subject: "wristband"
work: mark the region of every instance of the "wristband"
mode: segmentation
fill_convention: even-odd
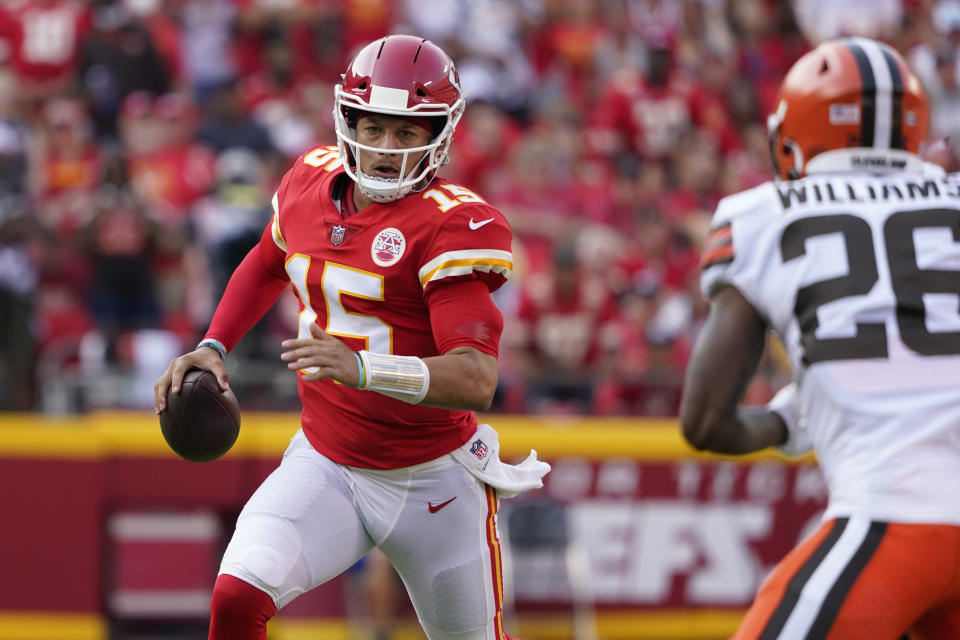
[[[788,435],[786,441],[776,447],[787,456],[800,456],[812,450],[813,446],[806,429],[802,422],[796,383],[791,383],[781,389],[767,405],[768,409],[780,416],[787,428]]]
[[[419,404],[426,395],[429,388],[430,377],[429,370],[423,360],[418,357],[380,354],[362,350],[356,353],[360,361],[361,381],[357,388],[374,391],[413,404]]]
[[[207,347],[216,351],[222,360],[225,360],[226,352],[225,346],[217,340],[210,338],[205,338],[199,342],[196,348]]]
[[[366,378],[365,369],[364,364],[359,352],[354,352],[357,360],[358,368],[358,382],[356,388],[363,389],[365,384]]]

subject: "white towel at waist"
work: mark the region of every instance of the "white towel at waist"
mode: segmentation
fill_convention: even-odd
[[[481,424],[472,438],[465,444],[451,453],[454,459],[462,465],[475,477],[496,489],[500,498],[509,498],[527,490],[540,488],[544,485],[542,479],[551,469],[550,464],[538,460],[536,451],[532,449],[529,456],[521,463],[514,465],[502,462],[499,455],[499,442],[497,432],[488,424]]]

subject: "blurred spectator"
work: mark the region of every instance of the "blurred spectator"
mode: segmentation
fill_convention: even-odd
[[[146,92],[138,92],[128,96],[121,107],[120,132],[128,160],[130,178],[135,194],[154,210],[162,224],[172,228],[182,227],[186,222],[190,207],[196,199],[207,193],[214,180],[215,152],[194,140],[198,115],[188,96],[174,92],[156,97]]]
[[[325,92],[330,90],[326,83],[321,83],[312,77],[295,73],[295,53],[290,43],[278,39],[272,41],[266,46],[264,59],[265,67],[258,72],[242,79],[240,89],[245,107],[258,122],[266,127],[273,145],[288,158],[297,158],[304,150],[321,143],[329,143],[333,137],[322,140],[318,139],[314,120],[309,116],[305,93],[313,90],[320,84]],[[331,99],[330,104],[324,104],[323,109],[329,115],[333,108]]]
[[[719,141],[710,130],[696,129],[687,132],[676,140],[670,155],[670,164],[672,168],[673,188],[661,199],[662,213],[678,225],[691,216],[710,216],[722,195],[717,190],[720,171],[716,158],[721,157]]]
[[[320,0],[235,0],[237,15],[235,24],[234,55],[237,62],[237,73],[242,76],[251,75],[262,70],[268,49],[276,42],[288,43],[292,50],[293,73],[298,77],[331,73],[334,68],[330,63],[338,64],[344,52],[339,50],[341,44],[337,29],[339,15],[336,4]],[[374,5],[366,8],[377,9],[379,3],[367,3]],[[379,16],[378,20],[389,19],[389,13],[385,16]]]
[[[535,274],[530,277],[523,292],[512,338],[519,369],[525,377],[526,399],[522,410],[538,413],[585,413],[592,407],[594,387],[600,377],[601,337],[614,317],[614,300],[601,281],[582,269],[573,246],[566,243],[557,248],[553,258],[552,271]]]
[[[683,227],[671,221],[656,210],[648,209],[637,213],[634,230],[631,236],[635,239],[632,248],[621,264],[628,276],[629,287],[656,290],[666,289],[681,290],[686,288],[688,280],[699,273],[697,251]]]
[[[116,136],[116,121],[122,101],[133,92],[144,91],[159,95],[166,92],[170,86],[169,71],[154,45],[149,32],[138,23],[120,0],[98,0],[93,7],[93,29],[84,40],[81,51],[81,74],[99,137],[112,138]]]
[[[188,0],[181,3],[179,15],[182,28],[181,39],[181,56],[184,78],[187,85],[201,104],[205,103],[211,91],[237,75],[237,70],[232,53],[232,36],[237,10],[235,4],[230,0]]]
[[[693,117],[691,100],[694,88],[690,78],[676,65],[675,39],[668,33],[654,33],[649,36],[646,68],[623,68],[612,77],[604,89],[592,123],[591,140],[597,153],[607,157],[615,157],[623,151],[648,160],[662,160],[666,158],[674,143],[692,124]]]
[[[800,28],[811,45],[815,46],[825,40],[840,37],[856,35],[888,40],[900,24],[903,8],[901,0],[794,0],[794,8]]]
[[[14,198],[19,199],[26,196],[27,188],[27,129],[17,114],[15,101],[16,81],[9,73],[0,70],[0,161],[2,165],[0,172],[0,193],[4,200]]]
[[[196,138],[219,152],[232,148],[244,148],[259,154],[266,154],[275,150],[265,127],[252,118],[245,108],[239,88],[239,81],[235,78],[224,82],[213,91],[209,105],[209,115],[197,131]]]
[[[480,100],[493,103],[506,112],[524,120],[537,85],[542,83],[535,74],[526,45],[538,33],[530,29],[543,19],[543,3],[538,0],[430,0],[404,0],[404,8],[399,27],[401,32],[415,33],[436,42],[455,59],[462,86],[468,89],[468,100]]]
[[[15,17],[4,4],[0,4],[0,65],[5,65],[9,64],[14,52],[19,45],[20,30],[19,25]]]
[[[684,3],[680,3],[673,0],[628,0],[629,5],[630,27],[639,32],[646,30],[665,33],[677,33],[682,29],[683,23]],[[690,4],[699,4],[696,0]]]
[[[935,81],[927,85],[928,95],[932,103],[931,116],[930,139],[934,146],[933,149],[928,148],[928,154],[935,149],[942,149],[946,156],[938,159],[950,170],[957,170],[960,156],[960,97],[960,76],[957,65],[957,50],[949,46],[944,46],[937,52]]]
[[[700,58],[697,76],[697,85],[691,97],[691,115],[701,134],[710,137],[718,152],[724,156],[741,147],[740,135],[728,110],[727,101],[727,92],[737,75],[735,59],[708,51]]]
[[[727,4],[727,14],[732,30],[738,41],[738,72],[745,81],[750,83],[757,118],[763,119],[776,108],[775,99],[780,80],[786,73],[794,61],[807,50],[809,44],[802,41],[798,35],[793,13],[787,3],[768,3],[751,0],[730,0]]]
[[[603,3],[600,8],[601,18],[604,22],[604,37],[596,43],[594,67],[599,81],[605,84],[619,68],[642,68],[645,63],[647,47],[641,35],[633,27],[630,17],[630,0],[613,0]]]
[[[177,10],[181,3],[161,0],[123,0],[125,6],[134,20],[146,29],[162,61],[172,85],[178,87],[186,86],[182,54],[182,28]]]
[[[42,232],[26,198],[26,130],[16,117],[13,99],[16,94],[15,82],[11,75],[4,73],[0,77],[0,409],[30,410],[33,402],[33,365],[35,354],[35,340],[32,318],[39,275],[34,244]]]
[[[47,102],[42,112],[41,143],[38,148],[42,171],[39,177],[38,190],[43,197],[50,198],[70,192],[90,192],[96,187],[100,172],[100,149],[94,144],[92,124],[81,102],[76,100],[58,99]]]
[[[598,88],[594,86],[594,68],[600,44],[607,38],[601,13],[602,3],[595,3],[590,0],[569,0],[565,2],[549,5],[552,10],[535,43],[536,55],[535,63],[541,73],[558,74],[564,78],[563,90],[567,97],[583,108],[587,97],[595,94]]]
[[[259,239],[272,214],[270,199],[272,195],[264,183],[264,169],[261,162],[255,154],[248,150],[237,148],[221,153],[216,164],[216,183],[211,194],[198,201],[193,210],[191,218],[199,247],[208,258],[213,278],[213,290],[217,298],[223,290],[230,275]]]
[[[638,280],[633,288],[624,291],[619,300],[617,319],[605,334],[603,346],[605,350],[604,380],[598,388],[593,409],[595,413],[606,415],[623,414],[653,416],[670,416],[678,414],[683,377],[690,350],[689,341],[693,308],[688,295],[682,292],[651,288],[648,284]]]
[[[329,37],[325,40],[330,43],[326,50],[316,52],[320,57],[329,59],[334,65],[331,70],[337,74],[341,68],[340,64],[355,55],[359,47],[390,32],[399,33],[393,27],[398,17],[398,6],[401,0],[340,0],[341,10],[340,22],[337,29],[340,33],[340,39]],[[439,4],[448,4],[450,0],[445,0],[441,3],[435,2],[420,2],[425,13],[433,14]]]
[[[516,240],[523,244],[528,254],[532,270],[536,271],[549,263],[554,241],[561,236],[569,235],[571,226],[580,227],[576,205],[570,197],[570,187],[574,158],[555,142],[547,127],[539,127],[529,131],[512,149],[507,159],[509,170],[500,180],[491,183],[490,201],[506,216],[511,225]]]
[[[161,311],[152,262],[162,247],[161,228],[147,216],[143,207],[130,190],[122,156],[114,156],[107,166],[107,178],[95,197],[95,215],[84,231],[82,243],[91,261],[93,271],[90,288],[91,308],[95,320],[112,344],[121,334],[139,329],[160,326]]]
[[[90,16],[88,3],[82,0],[12,0],[4,3],[0,10],[0,40],[4,40],[7,53],[11,66],[19,78],[21,90],[29,100],[48,98],[65,92],[74,81],[81,41],[90,27]]]

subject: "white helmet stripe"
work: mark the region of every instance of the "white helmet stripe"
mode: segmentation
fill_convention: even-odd
[[[874,148],[875,132],[875,116],[876,88],[873,70],[865,51],[856,39],[848,39],[845,44],[854,57],[859,71],[861,83],[861,100],[860,147]]]
[[[406,90],[380,86],[372,84],[370,96],[369,105],[372,110],[383,109],[397,109],[402,110],[408,108],[409,92]]]
[[[898,149],[905,149],[906,145],[903,135],[903,103],[904,85],[902,76],[897,63],[891,51],[887,48],[883,48],[882,50],[886,65],[890,73],[892,82],[892,120],[891,147]]]
[[[890,148],[892,127],[893,85],[891,75],[881,48],[876,42],[864,39],[860,42],[872,68],[876,84],[875,123],[874,146],[878,148]]]

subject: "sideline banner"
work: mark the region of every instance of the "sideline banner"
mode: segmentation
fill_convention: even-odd
[[[765,574],[805,535],[817,526],[827,498],[822,476],[812,460],[790,465],[776,460],[731,461],[696,458],[648,462],[640,456],[619,457],[600,460],[566,457],[549,460],[554,468],[547,477],[543,495],[564,506],[570,541],[586,555],[593,601],[600,606],[658,608],[747,607]],[[533,550],[528,554],[514,552],[515,596],[519,601],[548,602],[571,598],[567,581],[538,579],[535,563],[545,564],[542,551]],[[523,510],[523,501],[512,508]],[[504,512],[511,513],[508,500]]]
[[[533,448],[554,467],[541,491],[503,502],[501,523],[511,537],[525,538],[520,511],[545,503],[552,518],[525,539],[533,545],[513,545],[508,588],[516,605],[515,629],[520,637],[569,638],[571,601],[590,602],[599,638],[631,640],[646,638],[695,640],[727,637],[733,631],[764,575],[817,521],[827,496],[814,460],[787,461],[771,453],[726,460],[694,452],[682,441],[676,420],[541,418],[491,415],[486,417],[499,432],[503,458],[521,460]],[[155,415],[112,411],[61,420],[26,414],[0,416],[0,484],[16,488],[7,495],[9,518],[5,523],[0,560],[6,575],[0,583],[0,639],[94,640],[108,637],[117,620],[147,615],[202,624],[215,563],[238,512],[254,489],[276,465],[299,420],[294,414],[244,414],[240,438],[232,451],[216,463],[196,464],[177,459],[163,441]],[[344,581],[338,579],[295,601],[277,620],[272,633],[282,640],[317,637],[350,638]],[[571,569],[581,580],[568,580]]]

